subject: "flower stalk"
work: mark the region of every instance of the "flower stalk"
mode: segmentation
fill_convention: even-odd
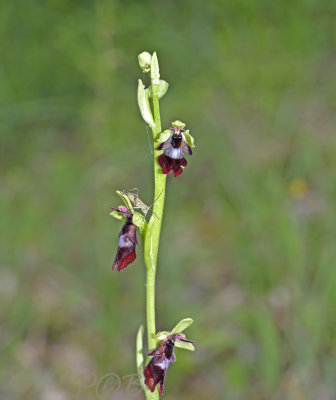
[[[166,181],[166,176],[161,173],[160,167],[156,161],[158,156],[159,151],[154,150],[154,197],[153,212],[150,218],[146,232],[144,242],[144,258],[147,271],[146,282],[146,307],[147,329],[148,349],[153,350],[156,346],[155,333],[156,335],[155,306],[155,282],[157,263],[157,259],[164,206]],[[158,60],[155,52],[152,57],[150,74],[151,74],[152,99],[154,116],[154,125],[152,128],[153,140],[154,144],[161,132],[161,123],[159,103],[159,88],[160,80]],[[158,399],[158,391],[151,393],[147,388],[146,393],[146,399]]]

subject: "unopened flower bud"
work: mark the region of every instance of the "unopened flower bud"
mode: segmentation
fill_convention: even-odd
[[[138,55],[138,61],[139,65],[143,72],[148,73],[150,70],[151,61],[152,57],[151,54],[145,51]]]

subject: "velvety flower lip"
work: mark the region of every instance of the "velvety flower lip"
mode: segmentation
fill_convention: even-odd
[[[119,234],[119,243],[117,252],[112,268],[113,271],[117,266],[117,270],[120,271],[127,267],[131,263],[136,259],[136,246],[138,243],[136,235],[137,228],[132,221],[133,215],[132,211],[128,210],[125,206],[121,206],[117,209],[110,207],[114,210],[120,212],[127,218]]]
[[[154,350],[147,355],[153,357],[144,369],[145,383],[152,393],[154,391],[157,384],[159,384],[159,391],[162,396],[164,389],[164,381],[167,370],[170,364],[176,362],[176,357],[174,353],[174,346],[176,341],[182,341],[191,343],[195,342],[188,340],[186,340],[184,334],[180,333],[170,335],[160,343],[160,345]]]
[[[186,167],[188,163],[184,156],[184,152],[192,156],[192,151],[189,145],[187,144],[182,135],[184,131],[181,127],[174,127],[170,129],[173,133],[169,138],[158,146],[156,150],[164,150],[164,153],[158,157],[158,162],[162,169],[163,174],[169,174],[172,170],[175,177],[177,177],[183,173],[183,167]]]

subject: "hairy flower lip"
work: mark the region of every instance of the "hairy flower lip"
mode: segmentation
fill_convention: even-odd
[[[127,218],[119,234],[119,242],[116,256],[112,266],[112,271],[116,267],[119,272],[125,268],[130,264],[136,259],[136,246],[138,243],[136,235],[137,227],[133,224],[132,220],[133,216],[133,212],[125,207],[121,205],[118,209],[111,207],[110,208],[116,211],[120,212]]]
[[[164,153],[158,157],[158,162],[162,169],[162,173],[168,175],[172,170],[175,178],[182,174],[183,168],[187,166],[188,163],[183,153],[187,153],[192,156],[192,151],[190,147],[186,142],[183,135],[184,130],[179,127],[174,127],[170,129],[172,133],[170,137],[165,141],[158,146],[156,150],[164,150]]]
[[[148,356],[152,356],[152,358],[144,369],[144,382],[152,393],[154,391],[158,383],[160,395],[162,395],[164,391],[164,382],[167,370],[170,364],[176,362],[176,357],[174,353],[174,346],[176,341],[182,341],[191,343],[195,343],[193,341],[185,339],[185,335],[181,333],[170,335],[160,343],[158,347],[152,351],[148,353]]]

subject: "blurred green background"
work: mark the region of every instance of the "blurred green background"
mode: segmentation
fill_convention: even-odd
[[[170,83],[169,91],[160,103],[164,129],[176,118],[186,122],[196,141],[196,148],[183,175],[176,179],[169,175],[157,280],[157,325],[160,330],[170,329],[179,319],[193,316],[195,323],[186,333],[198,343],[195,354],[177,349],[177,362],[168,371],[165,399],[204,400],[279,400],[334,399],[336,395],[336,248],[335,243],[336,155],[335,118],[336,95],[335,64],[336,31],[335,26],[336,3],[322,0],[240,1],[155,1],[79,0],[12,1],[1,3],[0,22],[0,147],[1,151],[0,286],[0,397],[7,400],[142,399],[142,395],[130,396],[125,377],[117,394],[108,378],[112,373],[122,377],[135,372],[135,334],[144,317],[145,278],[142,247],[138,245],[136,262],[121,273],[111,271],[121,224],[109,216],[109,207],[121,204],[114,190],[138,187],[144,201],[152,203],[152,159],[145,127],[136,104],[137,78],[144,78],[137,64],[137,55],[145,50],[158,52],[162,78]]]

